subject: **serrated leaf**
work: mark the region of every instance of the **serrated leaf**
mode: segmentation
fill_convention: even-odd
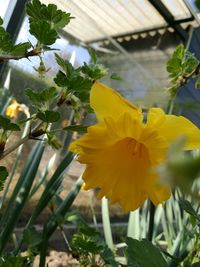
[[[14,46],[13,47],[11,52],[13,53],[11,54],[16,56],[19,55],[26,55],[24,54],[28,51],[27,50],[31,48],[31,44],[28,42],[24,42],[26,43],[20,43]]]
[[[39,93],[40,98],[42,102],[51,102],[56,96],[56,88],[54,87],[51,87],[47,88],[43,90]]]
[[[55,87],[49,87],[44,89],[40,92],[35,92],[31,89],[29,88],[25,90],[25,94],[29,97],[30,101],[36,104],[39,104],[50,103],[55,99],[57,92]]]
[[[26,8],[26,12],[27,14],[30,18],[30,22],[34,21],[35,20],[40,20],[41,16],[40,12],[42,7],[43,6],[45,5],[41,4],[39,0],[34,0],[32,1],[28,3],[27,2]]]
[[[185,54],[185,49],[183,44],[181,44],[177,46],[173,54],[173,57],[176,58],[181,59],[182,60]]]
[[[38,40],[40,44],[45,45],[51,45],[55,42],[58,37],[57,32],[53,29],[51,27],[49,23],[44,20],[43,21],[39,20],[41,21],[35,21],[30,24],[30,33],[34,36],[35,36],[37,40]]]
[[[0,26],[0,53],[3,57],[3,55],[8,55],[11,57],[13,56],[24,55],[31,46],[29,42],[21,43],[15,45],[12,43],[12,39],[9,33],[8,34],[2,26]]]
[[[128,246],[126,250],[126,254],[128,259],[128,266],[133,267],[162,267],[167,267],[167,263],[157,247],[154,246],[150,241],[146,240],[139,241],[135,239],[129,238],[128,237],[126,242]]]
[[[8,176],[8,172],[6,168],[7,167],[1,166],[0,167],[0,191],[2,191],[3,190],[6,179]]]
[[[65,27],[70,21],[72,17],[69,16],[71,15],[70,13],[66,13],[62,11],[57,9],[57,6],[53,4],[50,4],[46,7],[42,6],[41,13],[42,19],[49,21],[54,29],[57,29]]]
[[[11,123],[11,121],[9,119],[5,118],[1,115],[0,116],[0,129],[3,129],[5,131],[19,131],[20,129],[20,128],[17,124],[13,123]]]
[[[80,72],[75,70],[75,69],[72,65],[68,60],[65,60],[62,58],[57,54],[55,54],[56,61],[58,65],[62,68],[67,75],[67,76],[71,77],[73,73],[77,72],[76,73]]]
[[[70,13],[63,12],[62,10],[57,9],[57,6],[53,4],[50,4],[47,6],[43,4],[42,4],[37,0],[33,0],[32,2],[27,4],[27,8],[26,9],[27,13],[30,18],[30,23],[32,23],[34,21],[40,20],[44,20],[48,22],[51,26],[52,28],[57,29],[65,27],[70,21],[72,18]]]
[[[39,94],[34,92],[32,89],[29,88],[25,90],[25,93],[29,98],[31,102],[36,103],[40,102]]]
[[[48,123],[52,123],[58,121],[60,118],[60,113],[58,112],[47,110],[45,111],[41,111],[37,112],[37,118],[41,119],[43,121]]]
[[[70,131],[75,131],[79,133],[86,133],[87,131],[88,126],[78,125],[72,125],[62,128],[63,130]]]
[[[54,79],[54,82],[60,87],[66,87],[68,83],[68,79],[65,74],[61,71],[59,71]]]
[[[94,64],[92,63],[88,65],[84,62],[84,64],[81,68],[81,70],[84,74],[89,76],[92,80],[97,80],[105,76],[106,74],[107,76],[107,70],[103,65],[99,64]]]

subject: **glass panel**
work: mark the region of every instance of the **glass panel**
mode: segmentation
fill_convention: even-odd
[[[4,1],[0,1],[0,17],[4,18],[5,16],[6,11],[9,3],[11,1],[9,0],[2,0]]]

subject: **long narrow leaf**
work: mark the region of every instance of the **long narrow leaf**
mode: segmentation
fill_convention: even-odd
[[[113,242],[111,227],[109,213],[108,201],[104,196],[102,199],[102,215],[103,227],[105,239],[108,246],[112,251],[114,247]]]
[[[25,177],[27,177],[27,173],[30,171],[30,167],[33,166],[33,162],[34,158],[36,161],[37,157],[40,157],[40,154],[43,153],[44,147],[45,146],[41,143],[43,142],[38,142],[34,147],[31,152],[27,160],[26,161],[24,166],[21,172],[21,174],[15,187],[6,205],[6,207],[0,221],[0,225],[4,225],[8,218],[8,216],[13,206],[15,199],[16,201],[17,196],[25,181]]]
[[[66,198],[64,199],[62,203],[57,209],[54,214],[50,217],[47,223],[47,238],[49,238],[53,233],[56,229],[59,224],[58,219],[58,218],[62,217],[66,216],[65,215],[69,210],[73,202],[77,196],[81,188],[83,182],[81,177],[80,177],[75,184],[68,194]]]
[[[32,224],[42,211],[48,204],[49,202],[56,193],[62,182],[64,177],[63,174],[66,169],[70,164],[72,161],[74,157],[73,153],[69,152],[68,152],[65,157],[59,165],[52,177],[48,182],[43,193],[38,202],[37,205],[34,210],[30,220],[30,224]]]
[[[44,149],[44,144],[41,142],[37,151],[37,152],[32,159],[32,161],[27,172],[23,172],[23,182],[20,189],[16,199],[15,200],[11,209],[5,225],[2,232],[1,231],[0,240],[0,253],[2,252],[5,246],[8,241],[10,236],[12,233],[14,228],[17,223],[20,216],[22,210],[28,198],[29,193],[39,166],[42,156]],[[21,176],[20,179],[21,181]]]
[[[134,239],[139,239],[140,237],[140,218],[139,209],[136,210],[132,212],[131,211],[129,215],[128,228],[127,233],[127,237],[130,237]]]

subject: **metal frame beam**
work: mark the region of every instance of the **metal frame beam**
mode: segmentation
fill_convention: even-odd
[[[187,41],[188,37],[188,33],[180,26],[182,25],[177,25],[176,26],[174,17],[164,4],[159,0],[148,0],[160,14],[165,20],[168,24],[170,26],[178,33],[180,37],[183,41]]]
[[[145,30],[141,30],[137,31],[129,32],[128,33],[114,36],[112,36],[112,38],[117,40],[117,38],[123,38],[128,36],[137,35],[145,33],[149,34],[147,33],[154,31],[163,30],[167,28],[171,27],[173,26],[168,25],[166,26],[162,26],[151,28]],[[193,21],[193,19],[191,16],[190,18],[186,18],[178,20],[175,20],[173,24],[175,26],[176,24],[176,26],[181,23],[185,23],[188,22]],[[89,44],[97,42],[101,42],[105,41],[105,38],[99,38],[97,39],[93,39],[95,40],[84,42],[87,44]],[[65,36],[65,32],[63,30],[62,32],[63,36]],[[79,41],[81,42],[80,39]]]

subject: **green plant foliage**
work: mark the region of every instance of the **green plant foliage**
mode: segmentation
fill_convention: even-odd
[[[37,253],[39,250],[38,246],[42,243],[42,233],[40,233],[37,231],[36,231],[34,227],[30,227],[30,228],[24,230],[23,236],[23,240],[26,245],[27,245],[28,249],[29,250],[33,253]]]
[[[45,21],[46,21],[55,29],[62,28],[68,24],[72,18],[71,16],[70,18],[70,13],[66,13],[60,10],[58,10],[56,5],[52,4],[50,4],[47,6],[43,4],[41,4],[39,0],[33,0],[32,2],[27,4],[26,11],[29,17],[30,23],[31,23],[38,20]]]
[[[1,166],[0,167],[0,190],[1,192],[4,188],[4,186],[7,176],[8,178],[8,172],[6,168],[7,167]]]
[[[84,266],[88,266],[90,262],[89,257],[90,253],[94,256],[96,255],[100,255],[103,261],[106,266],[111,266],[116,267],[114,266],[119,266],[114,257],[113,253],[102,239],[100,235],[95,229],[91,228],[84,224],[79,228],[79,233],[74,235],[71,242],[71,247],[74,253],[81,257],[81,262],[86,263],[82,265]]]
[[[185,193],[191,193],[191,188],[194,181],[199,177],[200,169],[200,156],[194,156],[193,154],[189,153],[185,153],[183,152],[183,148],[185,144],[185,139],[181,138],[171,145],[171,146],[168,152],[167,169],[168,173],[171,177],[171,181],[173,185],[177,186]]]
[[[61,143],[55,135],[50,133],[47,133],[48,143],[52,148],[56,149],[60,149],[62,146],[62,144]]]
[[[68,131],[74,131],[80,133],[86,133],[87,131],[88,126],[78,125],[69,125],[71,126],[67,126],[61,129]]]
[[[197,58],[190,52],[186,50],[182,44],[180,44],[176,49],[173,54],[172,56],[167,63],[167,70],[171,79],[169,90],[172,95],[176,95],[177,90],[183,85],[185,84],[190,77],[195,77],[198,73],[199,62]]]
[[[116,73],[112,73],[110,77],[110,78],[114,80],[123,81],[123,79]]]
[[[182,209],[188,213],[193,216],[199,221],[200,221],[200,215],[198,215],[196,211],[194,209],[191,204],[188,200],[180,199],[179,202]]]
[[[58,37],[57,32],[53,29],[51,27],[49,23],[45,21],[38,21],[36,22],[32,22],[30,25],[30,33],[35,36],[37,40],[38,40],[40,45],[52,45]]]
[[[38,118],[45,122],[50,123],[58,121],[60,118],[60,113],[55,111],[49,110],[45,110],[47,111],[41,111],[37,112],[36,117],[37,115],[37,119]]]
[[[89,48],[89,50],[88,51],[91,58],[91,62],[95,64],[97,63],[97,57],[94,49],[93,48]]]
[[[1,115],[0,116],[0,129],[3,129],[5,131],[20,131],[20,127],[16,124],[11,122],[9,119],[5,118]]]
[[[25,257],[15,256],[17,257],[10,257],[3,259],[1,257],[0,262],[0,266],[3,267],[24,267],[29,265],[27,264],[26,266],[25,263],[27,263],[27,258]]]
[[[57,74],[54,80],[57,85],[66,89],[66,94],[72,93],[84,102],[88,101],[89,93],[90,90],[92,85],[92,81],[88,78],[83,76],[80,68],[75,69],[72,65],[71,63],[66,60],[63,60],[60,56],[56,54],[56,60],[58,64],[63,70],[65,72],[59,71]]]
[[[8,34],[2,26],[0,26],[0,56],[5,56],[9,55],[16,56],[25,55],[26,51],[30,48],[31,48],[31,44],[28,42],[22,43],[18,43],[20,44],[15,45],[12,43],[12,39],[9,33]],[[2,23],[2,18],[1,21]],[[2,24],[1,22],[0,25]]]
[[[90,78],[93,80],[97,80],[100,79],[106,75],[107,75],[107,70],[103,65],[99,64],[90,63],[88,66],[85,62],[84,64],[81,68],[81,71],[85,74]]]
[[[128,261],[128,266],[137,267],[163,267],[167,267],[167,263],[157,247],[154,246],[150,241],[146,240],[139,241],[135,239],[129,238],[128,237],[126,242],[128,247],[127,248],[126,252]]]
[[[41,4],[39,0],[33,0],[33,1],[27,4],[27,6],[26,10],[29,17],[30,27],[30,33],[36,37],[39,43],[39,46],[50,45],[54,43],[58,37],[57,30],[58,30],[66,26],[70,21],[72,17],[70,17],[70,13],[66,13],[62,11],[57,9],[57,6],[53,4],[49,4],[48,6]]]
[[[30,88],[25,90],[25,94],[29,97],[29,99],[33,104],[37,106],[41,106],[47,103],[48,104],[52,103],[56,99],[57,95],[57,92],[55,87],[51,87],[44,89],[41,91],[36,93],[31,89]]]

